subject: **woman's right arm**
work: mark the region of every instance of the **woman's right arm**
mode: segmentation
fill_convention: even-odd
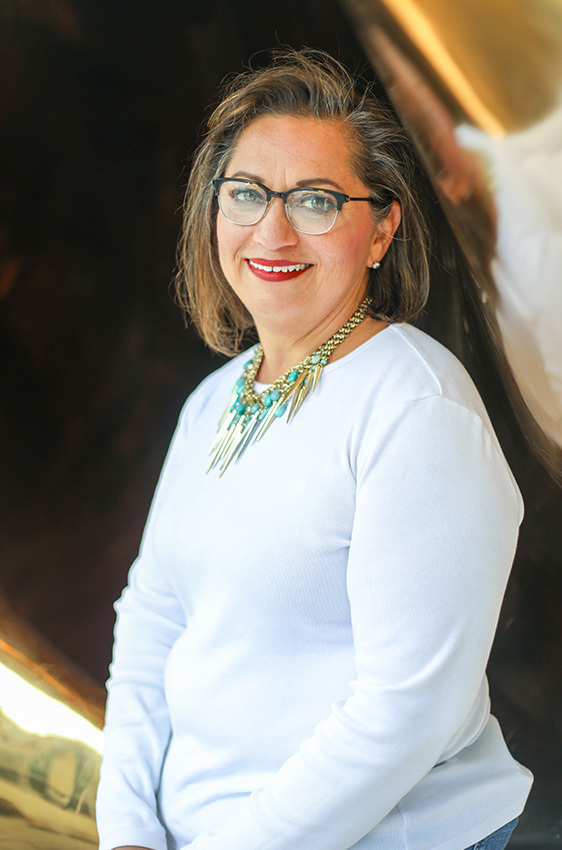
[[[156,789],[159,785],[164,755],[171,733],[169,713],[164,690],[164,671],[171,648],[185,630],[185,614],[164,564],[159,561],[155,538],[155,526],[177,472],[184,442],[185,417],[182,417],[167,457],[147,523],[139,555],[130,572],[128,585],[116,606],[117,616],[114,651],[108,690],[103,756],[96,807],[96,812],[101,850],[114,850],[119,847],[167,850],[165,830],[157,815]]]

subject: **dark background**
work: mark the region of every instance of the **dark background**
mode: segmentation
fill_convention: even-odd
[[[105,681],[111,649],[114,599],[119,595],[137,547],[159,469],[182,402],[202,377],[220,363],[185,326],[170,292],[183,188],[198,131],[222,79],[252,60],[256,66],[268,59],[263,51],[280,44],[325,48],[353,68],[372,73],[348,20],[335,0],[229,0],[42,0],[2,0],[0,127],[0,582],[12,605],[96,681]],[[460,261],[453,246],[436,271],[434,293],[422,324],[461,355],[479,385],[526,500],[527,516],[490,667],[494,706],[514,755],[537,773],[532,800],[511,844],[533,850],[562,846],[562,585],[559,493],[528,450],[516,428],[468,299],[455,285],[454,263]],[[450,241],[438,208],[434,219]],[[462,331],[462,317],[467,318],[470,334]]]

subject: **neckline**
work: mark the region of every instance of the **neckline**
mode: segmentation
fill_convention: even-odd
[[[372,346],[376,344],[376,340],[384,335],[389,330],[398,326],[403,323],[395,323],[388,325],[370,337],[347,354],[333,362],[329,362],[324,368],[322,377],[332,372],[351,361],[360,356]],[[255,381],[254,384],[255,391],[261,391],[271,385],[271,383],[264,383]]]

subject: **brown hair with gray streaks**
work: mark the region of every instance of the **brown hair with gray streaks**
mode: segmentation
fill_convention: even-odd
[[[218,207],[210,180],[224,174],[242,132],[256,118],[266,115],[291,115],[337,122],[349,138],[351,167],[370,191],[374,220],[384,221],[395,199],[400,205],[403,218],[379,270],[370,272],[368,291],[373,300],[372,315],[394,322],[411,320],[421,311],[427,298],[429,283],[428,252],[429,239],[422,208],[421,174],[408,137],[392,114],[377,99],[366,84],[356,79],[337,61],[321,50],[276,51],[270,66],[240,74],[226,86],[223,99],[211,114],[205,136],[195,155],[185,198],[183,227],[178,250],[176,289],[178,302],[191,316],[205,342],[216,351],[229,355],[237,354],[245,332],[253,325],[252,318],[225,278],[218,257],[215,223]]]

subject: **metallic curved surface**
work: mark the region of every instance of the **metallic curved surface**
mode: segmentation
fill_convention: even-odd
[[[46,648],[43,641],[32,633],[28,626],[14,618],[5,602],[0,599],[0,831],[2,846],[14,850],[84,850],[97,846],[97,833],[94,818],[94,807],[101,755],[104,693],[100,688],[90,684],[55,652]]]
[[[358,35],[383,80],[395,106],[416,143],[450,223],[468,259],[492,337],[496,337],[497,351],[514,406],[535,452],[558,478],[562,475],[562,340],[559,330],[562,313],[562,85],[562,3],[558,0],[474,0],[452,3],[441,0],[349,0],[346,4],[357,24]]]

